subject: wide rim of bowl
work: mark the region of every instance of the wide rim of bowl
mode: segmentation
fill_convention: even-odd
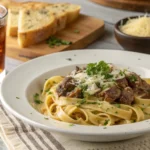
[[[128,20],[130,18],[136,18],[144,16],[145,15],[141,15],[139,16],[134,16],[126,17],[122,19],[121,19],[118,21],[117,22],[115,25],[115,32],[120,35],[127,38],[131,39],[140,40],[150,40],[150,37],[141,37],[130,35],[127,34],[122,32],[119,28],[119,27],[122,21],[123,23],[124,20]],[[150,17],[149,15],[148,17]]]
[[[49,58],[48,59],[53,56],[53,57],[60,56],[57,58],[60,58],[61,54],[65,55],[66,57],[66,53],[68,53],[72,55],[74,55],[74,53],[82,53],[82,55],[86,53],[85,52],[85,50],[73,50],[75,51],[70,51],[58,53],[56,53],[40,57],[33,60],[25,63],[17,67],[16,69],[9,73],[3,81],[2,84],[2,88],[0,88],[0,96],[2,103],[5,107],[8,110],[14,115],[23,120],[33,125],[35,125],[41,128],[53,131],[69,134],[86,135],[114,135],[133,134],[141,134],[145,133],[150,132],[150,126],[149,128],[150,120],[150,119],[136,123],[132,124],[122,125],[111,126],[107,127],[107,130],[104,130],[103,127],[92,126],[76,125],[71,127],[70,130],[61,129],[57,127],[53,126],[48,126],[44,124],[42,124],[38,122],[28,118],[27,117],[20,114],[15,110],[5,101],[5,97],[3,92],[3,86],[4,86],[6,81],[13,75],[17,73],[16,72],[30,66],[31,67],[32,67],[31,64],[35,64],[38,62],[40,62],[41,64],[42,60]],[[109,56],[112,51],[116,54],[120,55],[122,52],[122,56],[124,56],[124,54],[129,54],[136,55],[138,58],[140,54],[143,57],[147,57],[146,59],[148,60],[150,56],[149,55],[132,52],[126,52],[118,50],[110,50],[100,49],[106,51],[101,53],[108,54]],[[100,53],[100,50],[90,49],[91,50],[86,50],[86,52],[92,53],[95,52],[95,54],[98,53]],[[89,132],[88,129],[88,128],[96,130],[94,132],[94,133]],[[141,125],[147,125],[147,128],[140,127]],[[79,132],[85,129],[87,129],[86,132]],[[135,127],[139,127],[141,128],[138,131]],[[118,128],[121,128],[121,131],[117,131]],[[113,130],[114,128],[116,132],[115,133]],[[112,131],[114,132],[110,132],[108,131]],[[126,130],[129,129],[131,130]]]

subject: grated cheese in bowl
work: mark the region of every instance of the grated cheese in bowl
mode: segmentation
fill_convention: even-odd
[[[150,37],[150,17],[149,17],[145,15],[146,16],[131,19],[131,18],[123,25],[120,26],[120,31],[121,31],[126,34],[134,36],[143,37]]]

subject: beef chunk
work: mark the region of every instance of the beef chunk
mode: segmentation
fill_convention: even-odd
[[[120,103],[124,104],[131,105],[131,104],[134,100],[134,94],[133,90],[129,87],[128,87],[124,88],[124,89],[121,94],[121,96],[119,100]]]
[[[117,79],[116,82],[117,84],[120,88],[124,88],[128,86],[128,82],[126,78],[124,77],[125,78]]]
[[[69,91],[70,93],[73,89],[74,91],[74,89],[76,86],[74,81],[72,77],[66,77],[62,82],[61,84],[60,82],[60,84],[57,88],[56,90],[58,94],[58,96],[66,96]]]
[[[104,91],[103,95],[106,102],[107,101],[111,103],[118,99],[119,98],[121,94],[121,90],[116,86],[114,86],[112,87],[105,91]]]
[[[134,73],[129,73],[131,74],[127,74],[126,77],[126,78],[128,82],[130,87],[134,88],[138,88],[141,83],[141,79],[138,75]]]
[[[79,72],[83,70],[79,67],[77,66],[76,66],[76,72]]]
[[[140,78],[141,77],[136,74],[137,73],[132,73],[128,75],[126,75],[126,77],[127,79],[130,87],[134,88],[132,89],[139,91],[137,90],[141,90],[142,92],[142,90],[146,92],[149,91],[150,91],[150,86],[147,82]]]
[[[81,89],[80,88],[76,88],[72,91],[67,93],[67,97],[81,98],[83,98],[83,94]]]
[[[79,67],[77,66],[76,65],[75,74],[77,74],[83,71],[84,70]]]
[[[140,88],[144,90],[145,91],[146,91],[150,92],[150,85],[144,80],[142,80],[141,83],[141,87]]]

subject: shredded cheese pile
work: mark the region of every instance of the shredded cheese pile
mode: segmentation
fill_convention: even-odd
[[[121,25],[120,28],[121,31],[126,34],[140,37],[150,37],[150,17],[144,16],[142,17],[131,19],[128,20],[125,25]]]
[[[128,73],[128,71],[117,68],[119,67],[114,66],[111,64],[107,64],[104,62],[99,67],[106,67],[104,68],[109,67],[111,70],[112,71],[108,74],[110,75],[109,78],[106,79],[105,76],[100,73],[100,72],[96,74],[90,75],[87,74],[87,70],[83,70],[82,72],[75,74],[74,75],[75,71],[73,71],[68,75],[75,79],[77,84],[80,85],[85,86],[87,87],[85,91],[89,94],[92,95],[99,91],[99,90],[103,88],[104,89],[106,89],[116,84],[115,82],[117,79],[121,79],[125,77],[125,72]],[[100,85],[101,87],[97,86]],[[100,64],[102,62],[101,60]],[[89,70],[92,71],[92,70],[93,69]],[[97,68],[98,69],[98,65]]]

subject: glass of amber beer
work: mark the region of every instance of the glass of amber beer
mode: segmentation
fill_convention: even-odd
[[[4,6],[0,5],[0,82],[1,82],[5,75],[5,50],[6,46],[5,48],[6,35],[6,31],[7,17],[7,13],[8,13],[6,8]]]

